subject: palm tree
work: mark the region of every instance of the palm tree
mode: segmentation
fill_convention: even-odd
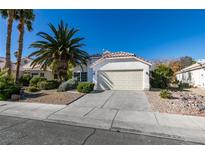
[[[8,73],[10,76],[11,72],[11,55],[10,57],[11,53],[10,51],[11,47],[11,38],[12,30],[13,22],[16,18],[16,10],[10,9],[2,9],[4,10],[0,10],[0,14],[1,14],[3,18],[7,18],[7,31],[6,46],[6,59],[5,68],[9,69],[8,70]]]
[[[87,65],[88,53],[82,50],[81,51],[81,47],[85,45],[80,42],[85,38],[77,37],[74,38],[74,36],[79,30],[72,28],[68,28],[68,25],[61,21],[57,28],[52,24],[48,24],[53,34],[51,35],[43,32],[39,32],[37,35],[44,39],[43,40],[32,43],[30,47],[37,48],[37,51],[36,51],[29,55],[29,57],[34,56],[36,57],[34,61],[30,64],[34,67],[36,65],[40,65],[42,69],[46,69],[48,67],[52,68],[53,71],[58,75],[58,79],[62,81],[67,79],[67,72],[69,65],[67,64],[71,63],[73,66],[80,65]]]
[[[19,20],[18,29],[19,33],[18,44],[19,42],[18,48],[17,59],[16,76],[16,80],[17,84],[19,80],[19,75],[21,62],[23,46],[24,31],[25,25],[28,31],[32,31],[32,22],[34,21],[35,17],[34,12],[33,14],[33,10],[25,9],[19,9],[21,10],[17,10],[17,19]]]

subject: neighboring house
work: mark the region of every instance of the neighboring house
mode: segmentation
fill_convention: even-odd
[[[79,67],[75,68],[74,71],[74,77],[77,77],[79,81],[87,81],[94,82],[95,84],[95,88],[99,90],[105,90],[109,89],[118,90],[149,90],[150,86],[149,79],[149,74],[150,68],[152,64],[149,62],[143,59],[138,57],[131,53],[123,52],[114,52],[112,53],[108,51],[105,51],[102,56],[91,56],[88,64],[87,67],[84,67],[83,70]]]
[[[22,57],[20,71],[20,76],[22,76],[24,74],[30,74],[32,76],[39,76],[47,78],[49,80],[50,80],[54,79],[54,75],[53,75],[51,70],[49,69],[48,69],[45,71],[41,69],[40,70],[40,66],[35,66],[33,69],[30,65],[33,60],[31,58],[25,57],[23,59]],[[0,57],[0,69],[4,69],[3,68],[5,65],[5,59],[4,57]],[[15,77],[16,69],[16,63],[12,62],[12,73]]]
[[[205,62],[199,62],[183,69],[182,70],[177,72],[176,75],[177,80],[178,80],[184,83],[187,83],[195,87],[203,87],[204,89],[205,85]]]
[[[95,83],[95,89],[100,90],[106,90],[110,89],[115,90],[149,90],[150,86],[149,77],[149,72],[152,64],[149,62],[131,53],[125,52],[111,52],[107,51],[100,55],[99,54],[90,56],[88,61],[87,66],[81,66],[83,67],[78,66],[73,69],[73,78],[74,78],[81,82],[85,82],[87,81]],[[39,65],[34,66],[36,67],[31,67],[32,59],[27,58],[23,58],[21,68],[21,74],[29,74],[32,76],[38,76],[47,78],[48,80],[57,79],[57,76],[53,74],[49,68],[46,70],[42,70]],[[15,66],[14,69],[15,71]]]
[[[34,77],[32,76],[44,77],[49,80],[57,79],[57,75],[56,77],[52,72],[52,70],[48,68],[45,70],[41,69],[40,65],[37,65],[34,67],[31,66],[32,60],[29,61],[29,62],[21,67],[21,72],[22,70],[23,74],[30,74],[30,76]]]

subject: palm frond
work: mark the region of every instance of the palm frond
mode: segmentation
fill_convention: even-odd
[[[80,49],[80,48],[86,44],[81,43],[81,41],[85,39],[82,37],[75,37],[74,38],[75,34],[80,30],[72,28],[70,29],[67,24],[65,24],[61,19],[61,21],[56,28],[53,24],[49,23],[49,29],[50,27],[52,33],[50,34],[44,32],[40,32],[36,34],[43,40],[40,40],[32,43],[29,48],[36,48],[37,50],[30,54],[29,57],[33,57],[34,56],[35,58],[31,65],[33,66],[40,65],[42,69],[46,69],[48,67],[52,68],[53,72],[58,72],[60,77],[61,75],[65,75],[68,69],[68,65],[69,61],[73,66],[80,65],[78,66],[86,65],[88,57],[89,57],[87,52]]]

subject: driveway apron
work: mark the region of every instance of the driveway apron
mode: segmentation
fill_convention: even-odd
[[[109,90],[111,91],[107,91],[96,93],[88,94],[70,105],[71,106],[88,107],[92,107],[108,109],[115,110],[121,110],[140,111],[150,111],[150,106],[147,98],[144,92],[142,91],[113,91]]]

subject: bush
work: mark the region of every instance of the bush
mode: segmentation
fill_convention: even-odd
[[[5,73],[0,72],[0,100],[6,100],[12,97],[10,96],[13,94],[20,94],[20,87],[15,84],[14,81],[13,77],[11,76],[9,76]]]
[[[65,82],[61,83],[57,90],[58,92],[62,92],[70,90],[75,89],[77,85],[77,81],[73,79],[71,79]]]
[[[8,84],[2,89],[0,89],[0,100],[6,100],[12,97],[10,96],[13,94],[20,94],[20,87],[16,85],[12,84],[14,85],[10,84]]]
[[[1,90],[5,89],[8,85],[9,84],[5,82],[1,82],[0,80],[0,90]]]
[[[29,86],[32,86],[37,87],[38,82],[45,81],[46,81],[46,78],[40,77],[34,77],[30,80],[29,84],[30,82]]]
[[[191,88],[191,84],[190,86],[189,83],[187,83],[179,82],[178,85],[178,90],[183,91],[185,87],[186,88]]]
[[[27,88],[26,87],[26,91],[31,92],[36,92],[40,91],[40,89],[36,87],[32,86],[31,86]]]
[[[19,82],[24,86],[29,86],[29,83],[32,78],[29,74],[24,74],[24,75],[20,77]]]
[[[150,83],[153,88],[161,88],[163,89],[168,88],[171,81],[173,77],[173,72],[171,68],[165,65],[161,64],[162,65],[158,65],[156,69],[153,71],[151,73]]]
[[[0,82],[3,82],[9,84],[14,84],[14,78],[13,77],[6,74],[4,74],[0,76]]]
[[[41,81],[37,83],[37,87],[40,89],[45,90],[55,89],[58,88],[59,84],[58,82],[54,80],[49,80],[51,81]]]
[[[168,99],[166,98],[171,98],[171,92],[170,92],[167,90],[161,90],[160,93],[160,97],[163,98]]]
[[[8,97],[2,93],[0,93],[0,101],[3,101],[8,99]]]
[[[83,83],[79,83],[77,87],[78,92],[87,93],[91,93],[89,92],[93,91],[94,85],[94,83],[88,82],[81,82]]]

